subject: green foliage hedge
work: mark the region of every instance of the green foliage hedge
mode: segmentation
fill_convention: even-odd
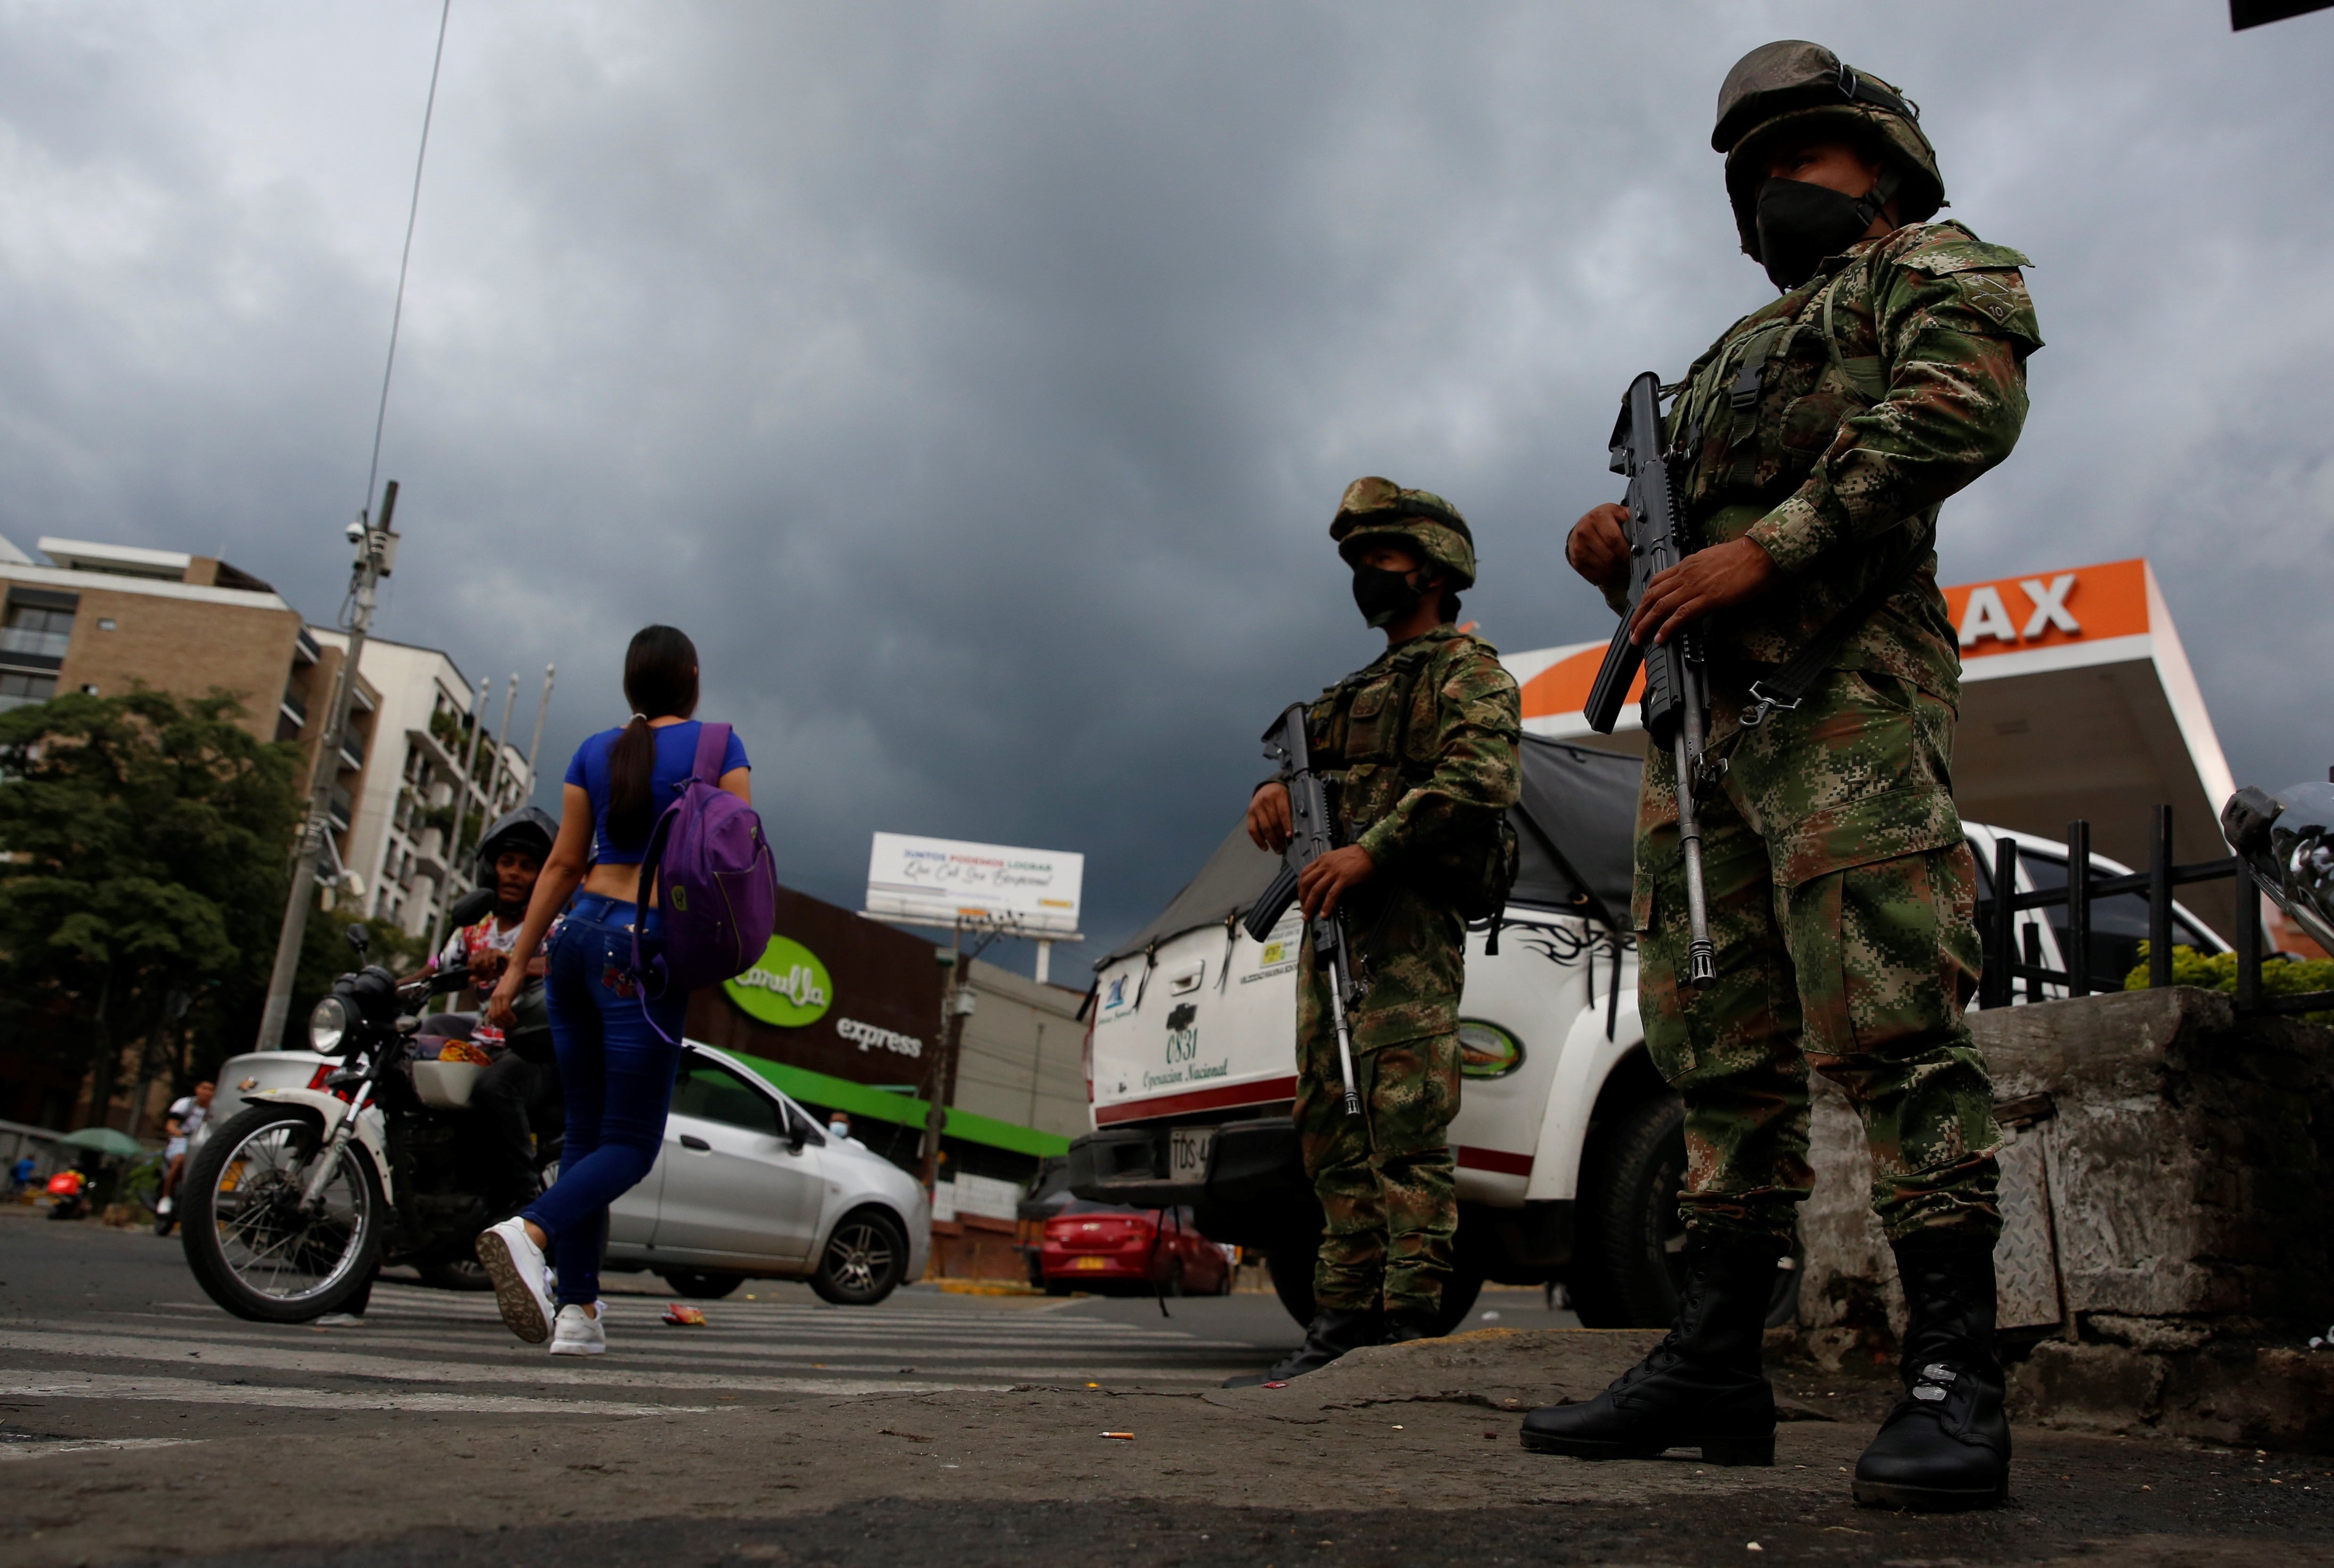
[[[2233,995],[2237,987],[2237,960],[2235,953],[2204,954],[2182,944],[2173,951],[2173,984]],[[2281,996],[2334,990],[2334,958],[2291,961],[2270,960],[2262,966],[2262,985],[2264,995]],[[2141,943],[2139,963],[2125,978],[2125,990],[2149,989],[2148,944]],[[2303,1014],[2307,1022],[2334,1024],[2334,1011]]]

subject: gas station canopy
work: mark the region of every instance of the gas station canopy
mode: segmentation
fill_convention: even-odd
[[[2176,858],[2197,861],[2227,853],[2218,829],[2218,811],[2235,786],[2154,572],[2142,558],[1948,587],[1945,593],[1963,658],[1961,721],[1953,765],[1956,800],[1964,819],[2061,840],[2070,820],[2090,821],[2094,850],[2138,870],[2148,864],[2153,805],[2173,805]],[[1525,731],[1578,744],[1643,753],[1634,698],[1613,736],[1591,733],[1582,710],[1606,644],[1600,641],[1515,653],[1502,660],[1521,685]],[[2205,883],[2188,889],[2182,901],[2225,934],[2233,926],[2230,883]]]

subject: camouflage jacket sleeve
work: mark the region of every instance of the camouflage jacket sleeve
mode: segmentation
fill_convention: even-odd
[[[1382,870],[1488,830],[1520,797],[1519,688],[1488,645],[1461,633],[1449,639],[1419,684],[1420,707],[1431,690],[1433,714],[1413,713],[1404,750],[1426,770],[1357,841]]]
[[[1982,243],[1954,225],[1919,226],[1883,238],[1863,257],[1864,279],[1841,278],[1843,286],[1867,286],[1886,380],[1880,399],[1846,419],[1799,488],[1747,531],[1788,573],[1801,573],[1837,547],[1856,545],[1942,502],[2004,458],[2015,445],[2028,409],[2023,360],[2042,343],[2014,250]]]

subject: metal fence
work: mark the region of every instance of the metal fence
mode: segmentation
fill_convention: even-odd
[[[2334,991],[2270,996],[2262,992],[2263,937],[2260,916],[2262,894],[2251,870],[2240,857],[2227,856],[2182,865],[2175,860],[2172,807],[2159,804],[2156,809],[2149,870],[2109,876],[2091,875],[2089,822],[2081,819],[2067,828],[2069,874],[2064,888],[2018,890],[2019,846],[2007,837],[1996,841],[1991,897],[1979,902],[1979,925],[1984,957],[1978,1004],[1985,1009],[2011,1005],[2021,981],[2026,1002],[2043,1001],[2045,986],[2062,986],[2070,996],[2088,996],[2097,988],[2088,971],[2092,905],[2102,899],[2143,892],[2147,897],[2149,988],[2170,986],[2174,973],[2174,889],[2232,878],[2236,881],[2236,1005],[2242,1014],[2291,1014],[2334,1009]],[[2075,955],[2065,970],[2048,967],[2041,961],[2040,927],[2018,922],[2019,912],[2060,907],[2068,910],[2060,942],[2062,953]]]

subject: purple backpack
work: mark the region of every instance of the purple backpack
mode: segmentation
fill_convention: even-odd
[[[776,886],[774,863],[758,813],[748,804],[719,786],[731,730],[728,724],[704,723],[691,772],[679,799],[662,812],[652,829],[641,870],[641,909],[645,909],[654,888],[661,917],[661,937],[644,940],[641,922],[634,925],[632,966],[645,995],[659,996],[729,979],[753,967],[765,953],[774,925]]]

